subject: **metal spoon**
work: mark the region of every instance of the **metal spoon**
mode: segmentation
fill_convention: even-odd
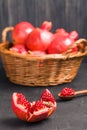
[[[82,94],[87,94],[87,90],[81,90],[79,91],[75,91],[74,95],[68,96],[62,96],[61,93],[58,93],[58,97],[64,100],[71,100],[72,99],[76,96]]]

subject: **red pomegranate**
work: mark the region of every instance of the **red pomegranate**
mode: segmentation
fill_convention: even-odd
[[[34,122],[42,120],[48,118],[56,109],[57,105],[53,95],[52,94],[48,89],[45,89],[42,93],[39,100],[31,102],[27,100],[23,94],[21,93],[14,92],[12,95],[12,109],[15,114],[19,119],[29,122]]]
[[[12,42],[14,45],[17,44],[25,44],[27,38],[29,34],[34,28],[34,26],[29,22],[23,21],[25,22],[20,22],[14,26],[14,30],[12,32],[11,39],[12,37]]]
[[[37,50],[40,51],[46,51],[53,38],[53,33],[49,32],[49,31],[38,28],[36,28],[29,34],[26,44],[26,46],[29,50],[34,51],[34,50],[37,51]]]
[[[75,44],[75,47],[73,47],[75,42],[78,38],[78,33],[75,31],[71,31],[69,34],[65,29],[61,28],[62,29],[57,29],[55,35],[54,33],[54,38],[51,43],[48,47],[48,54],[58,54],[63,53],[69,50],[72,52],[74,52],[78,51],[78,48]]]

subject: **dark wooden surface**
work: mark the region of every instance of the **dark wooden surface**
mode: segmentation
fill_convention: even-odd
[[[10,82],[6,76],[2,67],[0,63],[0,130],[87,130],[87,95],[79,96],[78,96],[72,100],[68,101],[60,101],[57,95],[61,90],[63,88],[66,86],[74,88],[76,90],[80,90],[87,89],[87,63],[84,63],[82,64],[77,76],[76,77],[71,83],[59,85],[58,86],[38,87],[28,87],[14,84]],[[22,92],[27,98],[30,101],[38,100],[42,92],[45,88],[47,88],[52,92],[55,97],[57,104],[57,108],[55,112],[46,120],[40,121],[42,122],[30,123],[24,122],[18,119],[14,113],[13,112],[11,106],[11,97],[13,92]]]

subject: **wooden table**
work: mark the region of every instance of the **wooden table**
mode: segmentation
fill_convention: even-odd
[[[61,91],[62,88],[66,86],[71,87],[72,87],[76,90],[78,90],[87,89],[87,63],[85,62],[83,62],[76,77],[71,83],[65,84],[60,85],[51,87],[50,86],[46,87],[28,87],[15,84],[11,83],[6,77],[2,64],[0,64],[0,129],[3,130],[42,130],[87,130],[87,95],[82,96],[74,98],[73,100],[67,101],[60,101],[58,97],[57,98],[57,93]],[[14,114],[11,108],[11,97],[13,92],[22,92],[26,97],[32,101],[38,99],[41,92],[46,88],[47,88],[52,92],[55,97],[57,104],[57,108],[54,114],[47,119],[40,122],[34,123],[29,123],[19,120]]]

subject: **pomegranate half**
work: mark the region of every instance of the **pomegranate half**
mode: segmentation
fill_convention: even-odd
[[[13,92],[15,93],[12,94],[12,109],[15,114],[19,119],[29,122],[34,122],[42,120],[48,118],[56,109],[57,105],[53,95],[52,94],[48,89],[45,89],[42,93],[40,99],[37,101],[29,102],[22,93]]]

